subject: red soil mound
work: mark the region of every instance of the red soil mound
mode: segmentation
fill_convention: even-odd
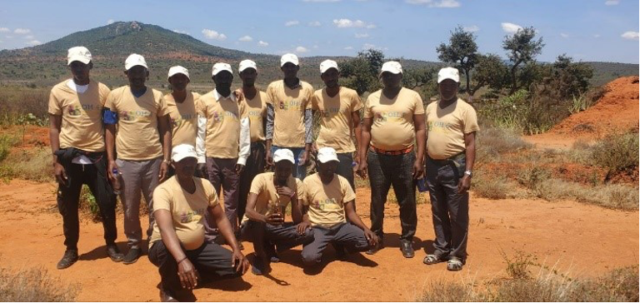
[[[575,135],[594,138],[613,132],[626,132],[630,130],[638,131],[639,113],[639,78],[635,76],[618,78],[606,85],[607,92],[598,102],[597,104],[585,111],[573,115],[564,120],[553,128],[550,132],[551,134],[566,135]]]

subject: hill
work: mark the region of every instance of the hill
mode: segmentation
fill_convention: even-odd
[[[210,45],[185,34],[177,33],[159,26],[132,21],[134,22],[116,22],[112,24],[84,31],[73,33],[57,40],[40,45],[16,50],[0,50],[0,84],[35,84],[39,86],[50,86],[68,77],[65,59],[67,49],[73,46],[83,45],[89,48],[94,56],[94,64],[93,77],[111,86],[117,86],[127,83],[123,73],[124,60],[131,53],[136,52],[145,56],[150,68],[150,85],[160,87],[166,84],[166,73],[169,67],[175,65],[182,65],[189,68],[194,89],[203,91],[211,87],[210,70],[214,62],[225,61],[236,67],[239,61],[249,57],[257,62],[260,70],[259,85],[264,86],[270,82],[281,77],[279,66],[279,56],[244,52]],[[638,75],[638,65],[615,63],[587,62],[595,68],[594,83],[600,85],[622,75]],[[301,58],[300,78],[318,87],[322,85],[319,75],[318,64],[329,57],[318,56]],[[400,59],[406,70],[416,68],[442,65],[442,63]],[[331,57],[338,61],[346,60],[350,57]],[[238,86],[241,81],[237,76],[234,80]]]

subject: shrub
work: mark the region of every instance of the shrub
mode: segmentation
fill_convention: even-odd
[[[607,136],[602,140],[597,143],[593,149],[592,158],[594,164],[605,168],[609,170],[608,177],[613,173],[622,171],[637,166],[640,160],[640,155],[638,134],[630,133],[621,135],[619,134],[611,134]]]
[[[480,197],[491,199],[505,199],[515,190],[515,186],[513,183],[503,176],[497,176],[485,177],[483,173],[479,173],[474,176],[474,180],[472,182],[472,191]]]
[[[52,278],[44,268],[25,269],[16,271],[6,268],[0,268],[0,301],[41,302],[57,302],[74,301],[79,290],[77,286],[71,286],[63,285],[59,279]]]
[[[19,141],[16,137],[7,135],[0,135],[0,162],[2,162],[9,155],[10,151],[11,148],[16,145]]]

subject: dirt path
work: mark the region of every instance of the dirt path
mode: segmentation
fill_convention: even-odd
[[[517,249],[535,255],[540,262],[550,265],[558,264],[559,270],[574,276],[594,276],[613,268],[638,264],[639,229],[637,212],[614,211],[572,202],[548,202],[537,200],[506,200],[494,201],[472,198],[468,265],[459,273],[447,273],[445,263],[428,267],[422,264],[425,248],[430,249],[433,232],[429,206],[424,204],[418,206],[419,222],[415,246],[417,250],[415,259],[404,259],[398,249],[398,235],[400,231],[397,206],[389,204],[386,214],[385,228],[387,248],[373,256],[353,255],[346,261],[335,261],[332,249],[326,253],[325,266],[320,274],[308,275],[302,271],[298,248],[282,254],[283,263],[273,264],[273,278],[253,276],[250,272],[240,281],[225,281],[209,284],[194,292],[200,301],[335,301],[388,300],[412,301],[421,292],[425,284],[434,279],[466,280],[471,279],[487,279],[504,275],[504,263],[498,252],[502,250],[512,255]],[[63,251],[62,223],[54,203],[54,184],[41,184],[23,181],[14,181],[0,186],[0,259],[3,265],[15,268],[41,266],[67,283],[78,283],[81,287],[78,301],[157,301],[159,276],[156,269],[144,255],[136,264],[128,266],[113,263],[105,256],[101,224],[85,220],[81,224],[80,250],[81,260],[69,269],[60,271],[54,268]],[[358,213],[367,214],[368,189],[358,189]],[[118,215],[119,243],[124,250],[122,216]],[[246,254],[251,254],[252,245],[245,242]],[[365,223],[369,222],[368,215],[363,215]]]

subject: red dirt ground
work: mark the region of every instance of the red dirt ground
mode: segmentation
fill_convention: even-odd
[[[298,247],[281,255],[283,262],[273,265],[272,277],[260,277],[247,273],[242,280],[213,282],[194,291],[199,301],[413,301],[423,291],[428,283],[435,280],[466,281],[481,281],[504,276],[505,263],[500,256],[500,249],[511,255],[517,250],[537,256],[539,262],[552,266],[571,276],[596,276],[615,268],[638,264],[639,227],[638,212],[622,212],[567,201],[549,202],[538,200],[502,200],[494,201],[472,197],[468,262],[463,271],[456,273],[447,272],[445,263],[432,266],[423,265],[424,249],[431,250],[433,235],[430,207],[425,203],[418,206],[419,223],[415,242],[416,258],[404,259],[398,249],[398,234],[400,230],[397,206],[390,203],[387,207],[385,225],[387,247],[374,256],[352,255],[345,261],[335,260],[333,250],[327,249],[323,271],[316,275],[307,275],[302,270]],[[41,267],[64,282],[78,284],[82,288],[77,299],[83,301],[157,301],[159,276],[155,268],[144,255],[135,265],[115,264],[108,259],[104,250],[101,224],[86,219],[81,222],[80,260],[70,268],[62,271],[54,269],[63,252],[62,220],[55,206],[55,185],[51,183],[38,183],[15,180],[8,184],[0,184],[0,260],[3,265],[16,269],[22,268]],[[368,212],[369,190],[358,189],[358,210],[365,223],[369,223]],[[119,244],[124,251],[125,238],[123,234],[122,215],[118,214]],[[245,242],[245,253],[251,257],[252,244]]]

